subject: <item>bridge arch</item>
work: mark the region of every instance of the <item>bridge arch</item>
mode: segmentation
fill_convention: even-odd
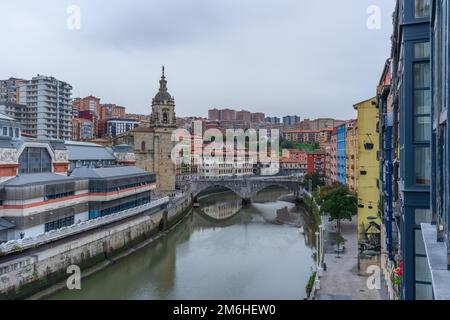
[[[249,199],[255,196],[260,192],[270,187],[281,187],[291,191],[298,196],[300,192],[300,186],[299,181],[293,180],[287,180],[253,179],[243,179],[239,180],[198,180],[191,183],[193,197],[196,198],[202,193],[210,188],[219,187],[228,189],[243,199]]]
[[[193,197],[196,198],[203,193],[209,189],[219,188],[223,188],[228,190],[234,193],[238,196],[242,197],[238,188],[233,188],[232,186],[223,184],[224,183],[212,183],[211,184],[207,183],[203,183],[197,188],[193,191]]]

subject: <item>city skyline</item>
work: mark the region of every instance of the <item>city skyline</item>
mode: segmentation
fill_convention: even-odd
[[[45,1],[20,7],[6,3],[0,4],[1,10],[10,13],[0,24],[12,31],[2,39],[8,49],[0,53],[1,60],[22,62],[5,64],[0,78],[30,78],[38,74],[52,75],[73,85],[73,97],[93,95],[124,106],[132,113],[149,113],[152,93],[158,85],[154,80],[160,73],[161,65],[166,65],[166,73],[170,83],[170,90],[177,93],[178,116],[196,115],[206,117],[208,109],[227,107],[264,112],[269,116],[280,116],[295,113],[302,117],[317,118],[326,116],[348,118],[354,117],[353,104],[367,96],[380,77],[378,67],[385,59],[388,51],[393,4],[388,0],[375,3],[381,10],[381,29],[371,30],[366,26],[371,1],[350,1],[343,4],[284,1],[276,6],[267,1],[256,7],[250,3],[214,3],[199,0],[188,3],[153,1],[149,3],[138,0],[133,8],[113,1],[107,7],[97,2],[78,1],[81,17],[80,30],[69,30],[66,26],[68,2]],[[21,51],[17,38],[27,45],[27,53]],[[340,41],[342,34],[353,41]],[[326,19],[315,19],[315,15],[325,15]],[[329,43],[325,49],[319,43]],[[328,88],[325,95],[321,88]],[[276,104],[277,114],[272,113]]]

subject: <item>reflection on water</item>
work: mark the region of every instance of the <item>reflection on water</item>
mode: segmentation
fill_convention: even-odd
[[[102,271],[82,281],[82,291],[63,291],[54,295],[50,299],[303,299],[305,295],[305,287],[314,263],[310,243],[315,243],[310,235],[315,232],[309,229],[309,221],[302,213],[301,209],[293,204],[277,200],[286,191],[276,189],[263,192],[253,199],[253,204],[243,207],[240,199],[231,192],[217,194],[200,199],[201,207],[195,210],[188,218],[165,237]],[[301,229],[287,225],[283,221],[286,217],[298,219],[298,225],[302,225]]]
[[[226,220],[232,217],[238,213],[242,208],[242,203],[241,199],[232,199],[226,200],[216,202],[212,204],[202,205],[200,211],[209,217],[215,220]]]

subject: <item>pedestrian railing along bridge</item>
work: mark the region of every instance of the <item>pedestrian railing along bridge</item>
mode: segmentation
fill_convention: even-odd
[[[301,196],[303,192],[302,180],[295,177],[271,176],[266,177],[231,178],[209,179],[196,179],[191,182],[191,191],[194,198],[198,197],[202,192],[215,187],[225,188],[231,190],[243,199],[249,199],[255,196],[260,192],[270,187],[282,187],[292,192],[297,197]]]

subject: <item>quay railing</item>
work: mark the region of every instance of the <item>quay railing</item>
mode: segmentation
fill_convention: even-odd
[[[164,197],[143,205],[105,216],[83,222],[59,229],[50,231],[35,237],[30,237],[22,239],[14,240],[9,241],[0,245],[0,255],[28,249],[40,246],[52,242],[74,235],[125,219],[141,213],[169,203],[171,198],[167,197]]]

